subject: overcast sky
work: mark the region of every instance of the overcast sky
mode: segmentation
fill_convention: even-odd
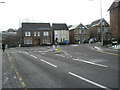
[[[0,3],[0,30],[6,30],[10,28],[17,29],[19,28],[20,24],[20,22],[37,22],[54,23],[65,23],[68,25],[75,25],[81,23],[85,24],[89,24],[93,21],[101,18],[100,11],[100,0],[0,0],[0,2],[5,1],[5,3]],[[107,11],[114,0],[102,0],[102,15],[109,23],[109,12],[107,12]]]

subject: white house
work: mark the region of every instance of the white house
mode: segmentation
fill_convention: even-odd
[[[69,42],[69,31],[67,25],[64,23],[54,23],[52,24],[53,32],[53,41],[54,39],[53,43],[63,43],[65,41]]]

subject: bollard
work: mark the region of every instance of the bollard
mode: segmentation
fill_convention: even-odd
[[[61,52],[61,49],[59,44],[57,47],[57,52]]]
[[[19,44],[19,47],[21,47],[21,44]]]
[[[53,51],[57,50],[56,49],[54,44],[53,47]]]

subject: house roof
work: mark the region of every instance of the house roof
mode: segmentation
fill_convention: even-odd
[[[95,21],[94,20],[91,24],[91,27],[98,26],[103,22],[105,22],[109,27],[109,25],[104,18],[100,19],[99,19]]]
[[[91,24],[88,24],[84,26],[87,28],[88,30],[91,26]]]
[[[75,29],[78,25],[73,25],[68,29],[71,30]]]
[[[25,30],[52,30],[50,24],[51,23],[22,23],[22,28],[20,29]]]
[[[108,11],[114,9],[118,7],[120,7],[120,0],[115,0],[112,4],[108,10]]]
[[[86,26],[81,23],[77,25],[71,25],[73,26],[68,29],[71,30],[72,30],[82,25],[84,27],[87,29],[88,29]]]
[[[64,23],[53,23],[52,26],[53,30],[68,30],[68,28],[66,24]]]
[[[13,29],[11,28],[6,31],[10,32],[17,32]]]

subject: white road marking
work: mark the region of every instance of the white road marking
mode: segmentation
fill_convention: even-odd
[[[37,57],[33,55],[29,55],[32,57],[37,58]]]
[[[28,52],[24,52],[26,54],[30,54]]]
[[[16,76],[14,76],[14,79],[16,79]]]
[[[100,47],[94,46],[94,48],[101,52],[103,52],[103,51]]]
[[[9,78],[7,76],[4,81],[4,85],[8,80]]]
[[[59,67],[55,65],[42,59],[40,59],[41,61],[46,63],[56,68]]]
[[[81,59],[80,60],[78,59],[73,58],[73,60],[74,60],[87,63],[90,64],[99,66],[104,67],[108,67],[108,66],[96,63],[88,61]]]
[[[64,55],[60,55],[58,56],[65,57]]]
[[[42,51],[37,51],[40,52],[44,52]]]
[[[10,53],[14,53],[16,52],[12,52]]]
[[[87,79],[78,75],[71,72],[69,72],[69,74],[83,80],[87,82],[92,84],[101,88],[103,88],[107,90],[113,90],[109,88],[97,83]]]

